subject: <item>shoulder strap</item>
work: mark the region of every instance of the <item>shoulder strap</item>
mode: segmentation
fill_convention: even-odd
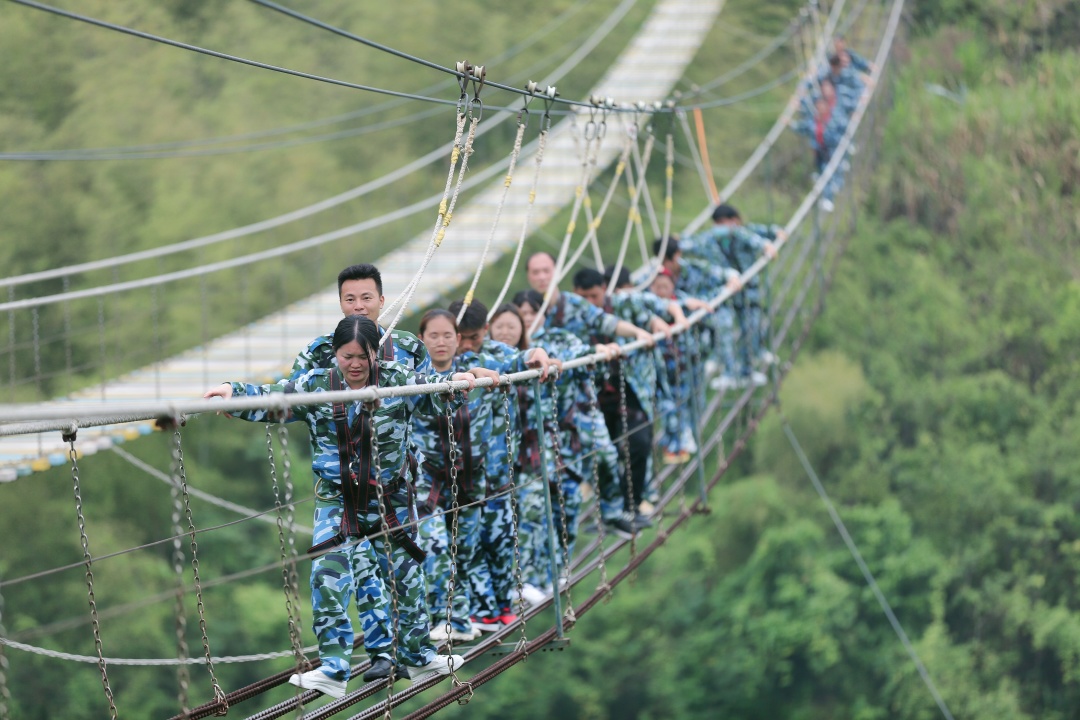
[[[333,407],[333,416],[337,438],[339,464],[344,510],[341,522],[341,533],[346,536],[356,537],[363,535],[358,518],[358,512],[366,510],[369,499],[368,494],[371,469],[371,446],[373,429],[371,418],[361,410],[356,419],[355,428],[349,424],[347,408],[345,402],[334,402]],[[332,391],[345,390],[337,370],[330,373]]]

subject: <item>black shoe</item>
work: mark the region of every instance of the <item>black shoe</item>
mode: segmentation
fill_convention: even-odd
[[[642,529],[652,527],[651,519],[647,516],[639,513],[634,518],[634,528],[639,531]]]
[[[382,656],[378,656],[363,676],[364,683],[389,677],[393,666],[389,658]],[[407,677],[399,666],[396,673],[396,678]]]
[[[613,519],[605,521],[605,526],[608,532],[612,534],[627,540],[631,539],[634,535],[636,531],[634,523],[628,516],[624,515]]]

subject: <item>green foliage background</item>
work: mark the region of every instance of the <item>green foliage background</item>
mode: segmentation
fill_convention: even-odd
[[[1080,471],[1080,295],[1078,258],[1080,151],[1076,2],[969,2],[915,3],[873,180],[860,190],[864,208],[821,320],[782,394],[783,409],[955,717],[1065,719],[1080,708],[1080,524],[1076,522]],[[606,605],[581,619],[568,651],[540,655],[481,689],[468,707],[448,709],[447,716],[547,718],[933,718],[937,709],[803,475],[775,417],[759,430],[752,449],[711,496],[712,515],[697,518]],[[447,122],[383,137],[209,160],[0,166],[1,263],[11,274],[161,244],[247,222],[341,191],[444,141]],[[242,132],[354,109],[352,95],[263,76],[69,27],[7,5],[0,10],[4,57],[0,120],[6,148],[101,146]],[[359,78],[384,77],[382,62],[345,44],[328,49],[299,27],[238,4],[172,2],[143,7],[90,3],[85,12],[213,46]],[[264,574],[205,590],[215,654],[287,648],[273,526],[248,521],[199,536],[205,580],[268,565]],[[172,600],[142,605],[139,600],[174,588],[168,543],[94,566],[107,656],[167,656],[175,645]],[[79,560],[67,469],[59,469],[0,487],[0,575],[9,578]],[[107,452],[82,463],[91,547],[97,556],[168,536],[171,510],[165,487]],[[237,278],[207,279],[208,298],[220,326],[201,327],[198,292],[169,288],[159,306],[168,352],[188,347],[192,333],[218,334],[312,288],[324,285],[341,258],[328,248],[326,257],[252,272],[249,308],[236,308]],[[190,476],[198,487],[258,509],[272,506],[262,428],[219,420],[193,422],[183,433]],[[394,28],[380,38],[432,58],[443,53],[416,40],[455,38],[446,55],[480,57],[510,45],[532,8],[487,6],[482,27],[463,14],[415,13],[426,34],[395,25],[393,9],[364,5],[319,10],[337,24]],[[66,651],[93,654],[79,566],[65,574],[4,587],[4,623],[13,638]],[[101,717],[101,689],[95,670],[8,651],[14,717]],[[731,2],[684,83],[705,82],[780,30],[791,9]],[[741,162],[780,108],[782,90],[746,107],[707,114],[717,175]],[[749,215],[781,217],[805,186],[808,161],[793,138],[776,157],[771,195],[763,176],[738,199]],[[174,672],[114,667],[110,673],[125,717],[166,717],[176,711]],[[151,333],[145,295],[108,306],[121,347],[110,367],[133,367],[156,353],[126,348]],[[273,662],[218,667],[223,686],[233,688],[281,669]],[[435,169],[371,203],[398,205],[433,192]],[[79,382],[55,359],[53,381],[15,391],[20,399],[58,393]],[[170,437],[156,434],[126,448],[166,470]],[[681,169],[678,213],[690,218],[702,204],[693,171]],[[615,37],[581,73],[584,89],[621,47]],[[230,523],[236,515],[197,503],[199,527]],[[779,58],[730,92],[764,82],[784,68]],[[312,223],[310,234],[355,220],[342,214]],[[353,247],[372,252],[395,239],[390,232]],[[291,457],[299,484],[307,477],[302,449]],[[562,232],[562,217],[540,232],[541,243]],[[948,88],[962,103],[926,91],[930,83]],[[260,240],[265,247],[297,239],[291,232]],[[197,624],[189,620],[188,642],[198,649]],[[645,17],[645,6],[634,9],[627,28]],[[193,669],[194,687],[207,690],[205,676]]]

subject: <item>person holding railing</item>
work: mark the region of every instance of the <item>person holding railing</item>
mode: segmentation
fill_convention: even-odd
[[[232,416],[254,422],[304,421],[309,429],[316,497],[311,580],[314,631],[318,641],[321,667],[289,677],[290,684],[343,698],[349,678],[354,633],[347,610],[350,596],[363,586],[372,570],[366,564],[358,540],[369,537],[384,577],[392,578],[397,600],[397,672],[414,680],[430,673],[446,674],[463,663],[461,656],[438,656],[429,636],[423,551],[416,545],[415,502],[408,480],[408,429],[413,414],[439,416],[462,406],[460,393],[383,397],[371,403],[356,401],[296,405],[284,415],[270,408],[231,412]],[[331,340],[335,366],[314,368],[296,378],[269,385],[226,383],[209,390],[203,397],[262,396],[397,387],[421,385],[444,378],[419,374],[396,362],[379,357],[379,328],[371,318],[353,314],[339,322]],[[471,389],[477,379],[469,372],[451,374],[450,380],[466,381]],[[389,598],[375,598],[377,606],[390,606]]]

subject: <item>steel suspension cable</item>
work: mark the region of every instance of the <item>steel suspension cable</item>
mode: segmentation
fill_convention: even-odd
[[[20,151],[16,154],[34,154],[36,159],[63,159],[67,155],[85,155],[110,154],[118,156],[139,152],[162,151],[206,145],[216,145],[276,136],[344,122],[396,107],[406,103],[406,99],[393,99],[382,103],[346,113],[317,119],[294,125],[233,135],[189,140],[137,145],[91,148],[75,148],[55,150],[30,150]],[[502,53],[490,59],[491,64],[499,63],[515,57],[560,27],[589,4],[587,0],[579,1]],[[425,95],[446,90],[454,86],[454,81],[447,79],[418,90],[417,94]],[[9,158],[12,153],[0,153],[0,160]],[[580,46],[577,41],[572,40],[571,45]]]

